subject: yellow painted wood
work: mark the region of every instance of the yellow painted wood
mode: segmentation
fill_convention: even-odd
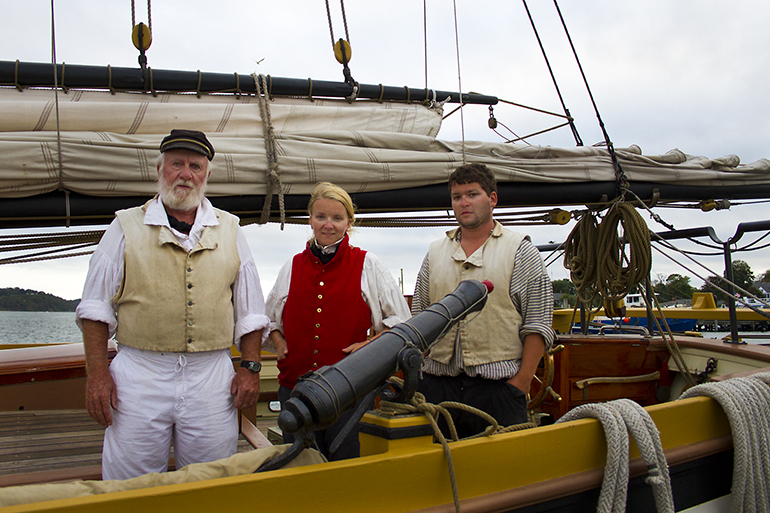
[[[429,444],[423,447],[395,450],[387,454],[267,473],[82,498],[0,509],[1,513],[17,513],[34,511],[91,513],[180,512],[188,513],[259,508],[264,511],[299,512],[344,512],[399,513],[452,502],[447,463],[440,445]],[[600,423],[593,418],[451,444],[460,497],[465,499],[605,466],[606,442]],[[710,398],[698,397],[654,406],[647,408],[661,433],[662,445],[667,449],[730,434],[729,425],[718,404]],[[379,487],[399,492],[383,494]],[[633,447],[631,457],[639,454]]]
[[[400,450],[429,446],[433,443],[433,435],[428,435],[397,439],[387,439],[382,437],[361,432],[359,435],[361,456],[370,456]],[[422,414],[394,416],[377,412],[367,412],[362,419],[361,422],[391,430],[395,430],[425,426],[430,426],[429,420]]]

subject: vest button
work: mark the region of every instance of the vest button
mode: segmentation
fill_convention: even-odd
[[[318,364],[317,363],[313,363],[313,368],[317,368],[318,366]]]
[[[313,351],[313,354],[318,354],[318,350],[317,349]]]
[[[192,288],[192,284],[187,284],[187,288],[190,289]]]
[[[319,284],[320,286],[324,286],[325,284],[322,280]]]
[[[318,323],[314,326],[317,328],[320,328],[321,327],[320,323]]]
[[[187,343],[190,344],[194,341],[190,338],[190,339],[187,340]]]
[[[317,310],[318,313],[321,313],[322,311],[321,307],[320,309],[319,307]]]
[[[464,265],[464,268],[466,271],[470,269],[470,265],[469,264],[465,264],[467,265]]]
[[[323,295],[320,294],[317,296],[319,300],[322,299],[323,299]]]
[[[320,336],[319,335],[315,335],[314,339],[317,340],[319,340]]]
[[[194,305],[193,304],[192,301],[188,301],[187,305],[190,306]]]
[[[188,321],[188,326],[192,327],[193,325],[193,321],[189,320],[191,321]]]
[[[187,270],[187,272],[191,272],[192,270],[192,268],[188,267]]]

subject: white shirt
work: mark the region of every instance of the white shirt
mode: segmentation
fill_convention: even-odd
[[[391,273],[380,259],[371,252],[366,252],[362,271],[361,282],[362,297],[371,310],[372,326],[377,333],[408,320],[411,316],[408,306]],[[290,287],[293,257],[284,264],[280,271],[273,288],[267,297],[266,312],[270,320],[270,331],[277,330],[283,333],[283,323],[282,318]],[[263,350],[276,352],[276,348],[269,339],[262,346]]]
[[[76,322],[82,330],[82,318],[108,324],[110,337],[114,336],[117,325],[117,306],[112,301],[118,291],[123,279],[125,242],[125,236],[119,222],[116,218],[106,230],[90,261],[81,301],[76,310]],[[265,314],[265,305],[257,269],[243,231],[239,228],[237,232],[237,249],[241,264],[233,289],[233,302],[235,323],[234,342],[239,348],[241,336],[263,328],[263,341],[268,335],[269,318]],[[148,206],[144,221],[145,225],[168,227],[176,237],[182,247],[189,252],[197,245],[205,227],[219,225],[214,208],[205,197],[198,209],[194,223],[188,236],[170,227],[165,209],[157,197]]]

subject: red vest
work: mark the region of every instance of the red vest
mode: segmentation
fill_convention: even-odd
[[[287,342],[288,352],[286,358],[278,361],[280,385],[292,389],[298,377],[306,373],[337,362],[346,356],[341,350],[353,343],[365,340],[371,325],[371,311],[361,294],[361,278],[366,252],[358,248],[349,246],[347,235],[340,244],[334,258],[325,265],[307,249],[293,258],[289,292],[283,313],[284,336]]]

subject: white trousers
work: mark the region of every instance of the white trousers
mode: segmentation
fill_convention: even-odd
[[[161,353],[122,346],[110,366],[110,372],[116,384],[118,398],[117,410],[112,410],[113,423],[105,432],[102,461],[103,479],[127,479],[151,472],[163,472],[167,469],[172,439],[174,444],[176,467],[180,468],[191,463],[206,462],[231,456],[236,452],[238,436],[237,414],[230,390],[234,376],[229,349],[198,353]]]

